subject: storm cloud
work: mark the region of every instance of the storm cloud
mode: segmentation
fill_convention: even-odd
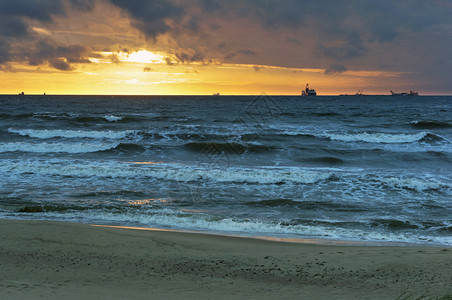
[[[30,21],[39,22],[45,25],[53,22],[53,18],[66,15],[66,7],[73,9],[89,10],[93,8],[94,2],[86,0],[54,1],[50,0],[17,0],[13,1],[4,1],[0,2],[0,64],[4,64],[12,61],[26,61],[31,65],[40,65],[44,63],[48,63],[52,67],[59,70],[68,71],[73,69],[71,63],[88,63],[87,55],[88,51],[84,47],[76,45],[58,45],[49,38],[43,39],[36,34],[33,29]]]
[[[171,19],[176,20],[180,19],[183,13],[182,6],[173,4],[172,1],[162,0],[110,0],[111,3],[119,7],[130,14],[133,25],[147,36],[152,38],[156,38],[160,34],[170,31],[170,27],[166,22]]]
[[[351,60],[368,55],[371,48],[376,44],[390,43],[402,39],[412,38],[413,34],[426,34],[430,31],[444,30],[451,27],[449,15],[452,11],[451,2],[444,0],[430,2],[411,0],[392,1],[388,0],[375,1],[367,0],[360,1],[314,0],[286,0],[282,2],[275,0],[233,0],[229,1],[211,0],[186,1],[174,0],[110,0],[111,3],[119,7],[130,15],[133,25],[147,36],[153,39],[163,34],[170,34],[179,42],[181,47],[195,48],[188,36],[198,37],[202,35],[204,39],[195,39],[196,43],[209,48],[215,48],[219,43],[228,47],[216,47],[217,51],[226,55],[239,52],[245,47],[252,49],[249,45],[253,43],[261,43],[263,48],[270,42],[259,39],[250,39],[251,31],[260,31],[265,33],[269,40],[282,32],[291,32],[290,40],[307,41],[312,43],[309,50],[318,56],[322,56],[327,64]],[[245,21],[249,26],[240,28],[231,33],[226,30],[231,23]],[[211,36],[221,35],[228,39],[226,43],[217,41]],[[190,28],[181,35],[181,28]],[[306,44],[303,51],[306,55]],[[230,43],[231,38],[236,43]]]
[[[214,61],[262,66],[269,65],[293,68],[316,68],[325,70],[325,74],[339,74],[346,70],[368,70],[402,72],[420,75],[410,75],[410,81],[419,81],[428,74],[430,83],[447,85],[446,78],[452,77],[449,50],[452,46],[452,18],[452,3],[448,0],[421,1],[417,0],[344,1],[336,0],[233,0],[227,1],[215,0],[16,0],[0,2],[0,64],[4,65],[11,61],[26,61],[32,65],[47,64],[54,68],[67,71],[75,69],[73,64],[88,63],[90,49],[77,45],[64,44],[49,37],[38,36],[33,30],[31,24],[39,24],[43,28],[54,23],[55,18],[64,18],[73,9],[89,13],[100,3],[105,6],[105,14],[109,13],[108,9],[118,10],[144,38],[142,42],[148,50],[165,51],[168,55],[166,61],[168,65],[198,62],[204,64]],[[113,49],[113,44],[102,44],[103,49]]]
[[[325,69],[325,74],[329,74],[342,73],[346,71],[347,69],[344,65],[340,64],[330,64],[326,70]]]

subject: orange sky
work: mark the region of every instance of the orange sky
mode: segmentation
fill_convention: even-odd
[[[202,7],[187,5],[180,1],[142,1],[143,12],[128,4],[119,4],[114,0],[97,0],[94,5],[80,6],[81,1],[61,0],[62,6],[49,12],[49,18],[14,12],[6,15],[13,22],[22,22],[27,31],[13,37],[9,35],[0,36],[0,55],[4,44],[3,60],[0,56],[0,94],[16,94],[22,91],[28,94],[103,94],[153,95],[184,94],[268,94],[297,95],[307,82],[321,95],[355,93],[359,90],[369,94],[389,94],[389,90],[402,91],[415,90],[425,94],[446,94],[452,92],[452,88],[441,82],[445,68],[435,66],[423,73],[415,63],[429,51],[420,44],[413,48],[409,45],[420,31],[407,32],[402,29],[396,32],[402,40],[391,39],[391,34],[383,31],[372,36],[374,28],[369,25],[368,31],[353,28],[353,15],[346,21],[335,21],[345,28],[332,36],[333,30],[315,18],[307,17],[298,23],[298,15],[289,23],[282,18],[291,11],[258,11],[248,15],[232,13],[227,20],[219,17],[217,11],[201,11]],[[161,20],[153,14],[155,2],[161,2]],[[230,10],[255,8],[246,6],[251,1],[242,1]],[[257,13],[269,14],[267,22],[256,18]],[[432,36],[431,48],[442,45]],[[443,30],[450,29],[450,21],[441,23]],[[443,50],[434,48],[434,52],[441,56]],[[153,16],[152,23],[146,18],[148,13]],[[436,79],[435,70],[442,76]],[[357,17],[357,22],[366,22]],[[431,65],[433,57],[426,64]],[[450,42],[450,37],[443,42]]]
[[[292,95],[300,93],[306,82],[309,82],[311,87],[315,87],[320,94],[354,93],[358,91],[353,87],[368,86],[368,92],[375,93],[379,92],[378,85],[371,91],[369,84],[378,84],[383,81],[389,82],[401,75],[393,73],[382,74],[381,72],[359,72],[347,71],[342,74],[334,75],[324,75],[324,69],[304,69],[257,65],[235,64],[213,64],[205,65],[194,63],[169,66],[166,62],[159,59],[149,62],[147,58],[161,56],[145,50],[141,50],[132,53],[128,56],[118,52],[119,62],[112,63],[106,55],[104,59],[92,59],[93,63],[81,65],[71,72],[55,70],[47,66],[42,66],[38,68],[18,64],[13,66],[17,71],[3,73],[0,93],[5,94],[23,91],[28,94],[109,94],[121,94],[136,95],[149,94],[154,95],[187,94],[210,94],[218,92],[222,94],[259,94],[263,92],[270,94]]]

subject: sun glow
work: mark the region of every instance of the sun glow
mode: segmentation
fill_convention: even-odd
[[[240,64],[222,64],[212,63],[208,64],[175,62],[167,63],[172,54],[141,49],[135,52],[119,51],[111,51],[97,52],[89,59],[91,63],[74,65],[74,71],[70,72],[55,70],[48,66],[37,67],[18,63],[9,65],[14,72],[0,71],[3,75],[4,84],[0,86],[0,93],[11,93],[15,94],[23,91],[27,94],[104,94],[127,95],[173,95],[177,94],[190,95],[210,95],[218,93],[222,95],[236,94],[259,94],[298,95],[307,82],[315,88],[320,95],[347,93],[355,93],[357,90],[345,90],[343,86],[359,87],[368,86],[364,93],[377,93],[383,87],[390,85],[393,79],[401,74],[394,72],[359,71],[349,70],[340,74],[325,75],[325,69],[305,68],[291,68],[268,65]]]
[[[128,54],[124,53],[122,53],[125,57],[124,61],[128,62],[141,63],[165,63],[165,56],[160,53],[156,52],[152,52],[145,50],[139,50],[139,51]]]
[[[126,52],[122,51],[116,52],[100,52],[99,54],[103,57],[102,61],[112,63],[110,62],[117,63],[124,62],[128,63],[149,64],[165,64],[166,62],[165,57],[167,56],[162,53],[158,52],[153,52],[146,50],[141,50],[134,52]],[[100,59],[90,59],[95,62],[100,62]]]

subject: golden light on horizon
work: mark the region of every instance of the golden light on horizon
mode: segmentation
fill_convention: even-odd
[[[123,51],[115,52],[99,52],[97,53],[103,57],[102,59],[94,58],[90,58],[91,61],[96,62],[121,63],[120,62],[136,63],[143,64],[165,64],[166,62],[164,58],[168,56],[159,52],[154,52],[142,49],[134,52],[127,52]]]
[[[36,67],[18,63],[11,65],[15,72],[5,73],[3,81],[7,84],[0,86],[0,94],[15,94],[23,91],[27,94],[93,94],[132,95],[209,95],[216,93],[223,95],[256,95],[260,94],[299,95],[307,82],[318,91],[318,95],[330,95],[342,93],[355,93],[355,90],[340,90],[344,86],[369,86],[383,79],[389,80],[402,76],[402,72],[358,71],[348,70],[339,74],[333,74],[327,75],[325,69],[313,68],[293,68],[265,65],[222,63],[216,60],[206,64],[198,62],[178,62],[177,57],[172,54],[142,48],[135,51],[119,51],[115,52],[105,51],[96,52],[94,56],[89,58],[90,63],[84,64],[75,64],[75,69],[70,72],[56,70],[47,65]]]
[[[394,72],[348,71],[338,75],[325,75],[325,69],[288,68],[273,66],[242,64],[167,64],[165,53],[140,50],[135,52],[102,52],[98,58],[90,58],[91,63],[78,65],[74,71],[68,72],[54,70],[47,66],[37,67],[20,64],[13,65],[15,72],[4,73],[3,80],[4,84],[0,85],[0,94],[15,94],[23,91],[27,94],[97,94],[130,95],[209,95],[216,93],[223,95],[257,95],[263,93],[285,95],[299,95],[306,82],[316,89],[319,95],[329,95],[343,93],[355,93],[354,89],[345,90],[340,88],[346,86],[354,86],[375,85],[377,90],[381,80],[389,82],[401,75]],[[366,93],[374,92],[365,89]]]
[[[56,1],[33,8],[33,2],[21,1],[15,6],[5,6],[0,13],[6,21],[0,24],[0,94],[28,93],[79,94],[164,94],[185,95],[218,93],[223,94],[266,94],[298,95],[305,84],[309,83],[321,95],[352,93],[361,90],[369,94],[389,93],[389,89],[402,91],[413,90],[433,94],[448,94],[450,89],[447,45],[450,28],[450,21],[442,6],[437,3],[424,7],[437,15],[428,22],[412,26],[401,18],[379,24],[377,29],[372,21],[378,12],[365,10],[366,5],[343,4],[344,10],[331,9],[332,17],[320,13],[306,19],[301,17],[305,9],[304,4],[294,2],[289,10],[302,14],[286,14],[277,1],[270,1],[266,4],[274,9],[263,10],[253,1],[243,1],[241,14],[234,13],[232,2],[219,2],[206,10],[202,9],[206,3],[162,0],[161,11],[153,8],[155,1]],[[414,21],[419,11],[415,7],[393,4],[391,9],[403,15],[413,15]],[[315,1],[311,4],[317,7],[333,7],[338,4]],[[219,13],[206,13],[210,9]],[[370,18],[362,17],[368,13]]]

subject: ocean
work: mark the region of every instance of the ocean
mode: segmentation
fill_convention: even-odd
[[[318,239],[329,241],[412,243],[422,245],[452,245],[452,96],[325,96],[315,97],[281,96],[14,96],[0,96],[0,218],[66,221],[83,223],[196,231],[217,234],[289,239]]]

